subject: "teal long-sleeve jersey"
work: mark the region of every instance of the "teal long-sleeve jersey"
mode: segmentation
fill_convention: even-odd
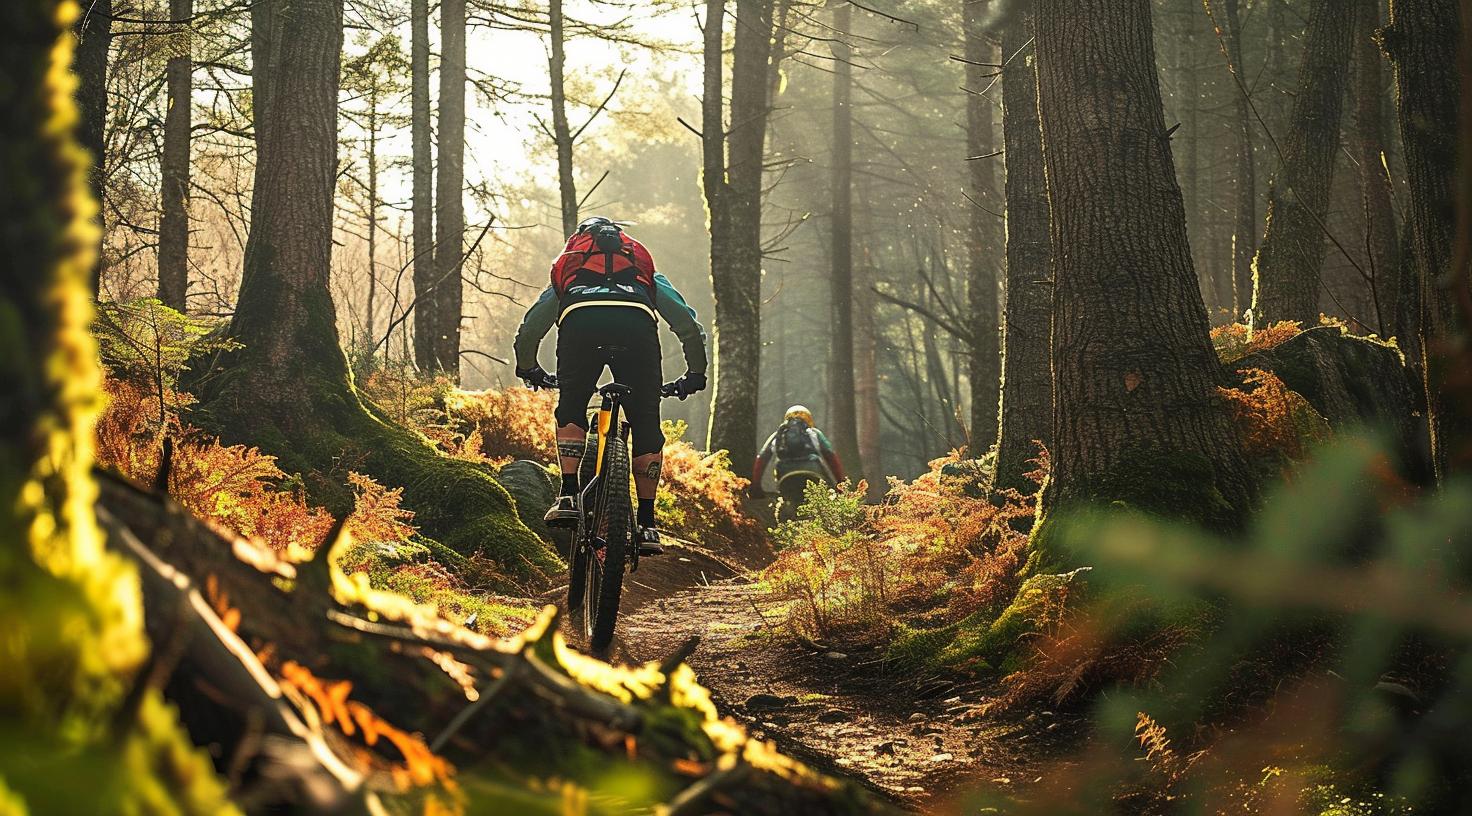
[[[654,304],[658,313],[681,342],[688,372],[705,374],[708,366],[705,330],[698,321],[696,312],[686,301],[683,296],[663,274],[655,274]],[[559,300],[553,287],[549,285],[528,310],[519,327],[514,344],[517,369],[530,369],[538,364],[538,352],[542,341],[559,317]],[[614,305],[599,308],[619,308]]]

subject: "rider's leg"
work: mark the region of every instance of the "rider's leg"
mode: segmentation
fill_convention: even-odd
[[[588,322],[579,312],[573,312],[563,323],[559,330],[557,348],[557,363],[559,382],[559,392],[555,415],[557,426],[556,435],[562,481],[559,499],[545,517],[548,523],[575,523],[577,515],[575,506],[570,498],[578,491],[578,470],[586,442],[588,405],[606,361],[596,352],[598,334],[593,327],[582,325]]]
[[[633,471],[638,499],[637,523],[642,528],[653,531],[656,526],[654,506],[661,468],[664,439],[660,424],[660,390],[662,383],[661,358],[656,324],[640,311],[625,308],[620,318],[628,324],[620,327],[624,350],[613,355],[610,365],[614,376],[619,382],[629,386],[632,392],[625,405],[632,438]]]
[[[634,481],[639,502],[638,523],[642,526],[651,527],[656,526],[654,515],[654,503],[660,478],[663,458],[662,451],[636,456],[633,461]]]
[[[559,424],[556,433],[561,478],[561,496],[574,496],[578,489],[578,472],[581,460],[585,452],[587,428],[575,423]]]

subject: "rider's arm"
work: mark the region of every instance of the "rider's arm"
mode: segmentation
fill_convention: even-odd
[[[766,441],[760,449],[753,463],[751,480],[753,485],[760,485],[767,466],[773,455],[777,435],[775,431]]]
[[[841,462],[828,438],[819,430],[813,429],[818,438],[820,452],[837,481],[842,482],[847,478]]]
[[[696,313],[687,303],[681,294],[663,274],[656,274],[654,278],[656,286],[655,301],[658,312],[669,325],[673,333],[680,339],[688,371],[693,373],[704,374],[707,368],[706,332],[698,321]]]
[[[518,329],[514,343],[516,365],[518,369],[530,369],[538,365],[538,352],[541,342],[556,321],[558,301],[553,288],[548,286],[526,313]]]

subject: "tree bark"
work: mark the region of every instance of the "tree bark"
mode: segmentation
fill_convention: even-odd
[[[989,84],[990,64],[999,64],[996,44],[981,26],[990,5],[982,0],[962,0],[965,59],[968,167],[972,201],[968,205],[967,258],[967,291],[969,347],[968,369],[970,382],[969,456],[980,457],[996,442],[1001,379],[998,289],[1002,238],[999,220],[997,158],[978,158],[996,152],[992,99],[980,93]]]
[[[1051,216],[1052,263],[1055,283],[1053,322],[1054,379],[1053,472],[1042,502],[1048,513],[1079,504],[1123,501],[1150,511],[1186,517],[1216,527],[1236,527],[1255,496],[1253,477],[1229,414],[1214,392],[1226,377],[1208,339],[1208,322],[1187,245],[1183,199],[1175,178],[1156,71],[1149,0],[1043,0],[1037,4],[1036,33],[1039,102]]]
[[[1002,349],[1002,387],[995,486],[1030,494],[1037,487],[1023,475],[1033,470],[1028,461],[1038,454],[1036,442],[1049,445],[1053,412],[1050,337],[1052,285],[1050,278],[1049,213],[1038,112],[1036,59],[1032,50],[1020,52],[1033,37],[1033,14],[1028,10],[1014,17],[1002,34],[1002,51],[1009,56],[1017,55],[1002,73],[1002,89],[1005,168],[1006,256],[1006,307],[1003,318]]]
[[[573,235],[579,222],[578,201],[574,176],[572,135],[567,118],[564,79],[564,21],[562,0],[549,0],[550,45],[549,68],[554,143],[557,152],[561,223],[564,237]]]
[[[703,102],[705,189],[711,215],[712,257],[711,273],[715,304],[715,392],[712,399],[708,448],[727,450],[740,468],[755,459],[758,429],[761,342],[762,186],[771,74],[773,7],[771,0],[737,0],[729,137],[723,137],[721,47],[725,2],[707,3],[705,98]]]
[[[1325,251],[1324,225],[1340,138],[1341,116],[1353,43],[1354,15],[1346,11],[1337,0],[1316,0],[1306,36],[1306,52],[1299,74],[1298,87],[1286,133],[1279,135],[1280,164],[1270,186],[1266,229],[1256,257],[1252,325],[1261,328],[1281,320],[1298,321],[1307,327],[1317,324],[1321,274]]]
[[[1225,61],[1232,80],[1233,112],[1231,132],[1234,143],[1235,167],[1232,179],[1234,206],[1232,251],[1231,294],[1232,321],[1241,321],[1250,303],[1252,288],[1252,262],[1256,249],[1257,224],[1256,219],[1256,187],[1252,119],[1249,91],[1250,83],[1243,73],[1240,12],[1238,0],[1206,0],[1206,7],[1212,19]]]
[[[411,66],[412,270],[413,287],[417,304],[414,313],[414,361],[419,369],[427,371],[434,367],[434,343],[438,313],[434,292],[434,175],[431,131],[429,45],[429,0],[411,0]]]
[[[1383,57],[1374,39],[1380,23],[1380,0],[1357,0],[1354,51],[1355,140],[1359,165],[1359,182],[1365,233],[1363,237],[1369,273],[1373,287],[1372,299],[1378,333],[1384,337],[1411,338],[1399,320],[1401,284],[1399,277],[1401,269],[1393,203],[1393,193],[1385,156],[1386,131],[1383,113],[1384,84],[1381,64]]]
[[[187,24],[176,24],[185,31],[172,37],[172,52],[166,67],[168,108],[166,113],[161,164],[161,193],[162,201],[158,248],[158,300],[180,312],[187,311],[189,219],[192,125],[192,33]],[[171,20],[190,20],[193,16],[193,0],[170,0],[169,7]]]
[[[830,426],[836,450],[847,472],[864,473],[858,448],[854,366],[852,230],[852,182],[852,49],[850,44],[851,6],[846,0],[828,0],[833,9],[833,39],[834,72],[832,114],[832,151],[830,161],[831,226],[830,275],[833,315],[829,378],[831,411]]]
[[[1461,94],[1457,57],[1462,25],[1456,0],[1391,0],[1389,25],[1381,32],[1381,42],[1394,67],[1398,100],[1398,115],[1410,193],[1409,221],[1421,296],[1421,347],[1433,462],[1438,480],[1456,469],[1455,455],[1464,456],[1472,419],[1466,404],[1455,399],[1448,381],[1467,374],[1455,370],[1457,349],[1466,347],[1466,328],[1459,310],[1472,306],[1472,291],[1466,257],[1454,255],[1456,241],[1459,102]]]
[[[462,274],[465,230],[464,189],[466,55],[466,0],[441,0],[441,51],[437,162],[436,239],[434,258],[435,324],[433,369],[459,379],[460,338],[463,297]]]
[[[80,123],[78,138],[82,147],[91,154],[92,163],[88,171],[88,180],[92,195],[99,205],[95,218],[99,226],[105,224],[105,215],[100,205],[104,200],[106,116],[107,112],[107,82],[112,36],[113,0],[93,0],[82,7],[82,13],[74,23],[73,30],[77,38],[72,67],[78,79],[76,96]],[[97,246],[90,275],[91,289],[95,296],[100,294],[104,231],[99,229],[95,237]]]
[[[378,286],[376,257],[377,252],[379,185],[378,135],[380,114],[379,86],[376,78],[371,81],[369,88],[368,133],[367,230],[367,260],[368,286],[365,318],[366,340],[371,348],[376,336],[376,298]],[[371,63],[367,68],[371,71],[377,70]]]

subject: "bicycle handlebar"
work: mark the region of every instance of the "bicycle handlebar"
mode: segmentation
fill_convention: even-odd
[[[666,383],[660,387],[660,396],[663,398],[675,398],[679,396],[676,382]],[[542,389],[555,390],[560,388],[560,384],[555,374],[549,374],[549,382],[534,386],[530,386],[535,390]]]

